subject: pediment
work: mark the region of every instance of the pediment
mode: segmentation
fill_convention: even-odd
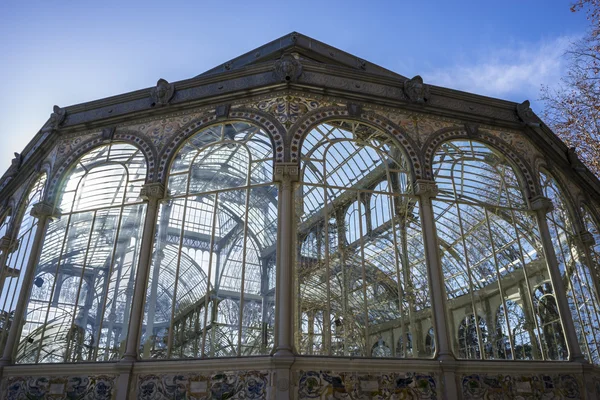
[[[246,67],[279,59],[284,54],[293,54],[300,60],[305,62],[318,63],[348,68],[353,70],[366,72],[390,78],[405,80],[406,77],[367,61],[361,58],[296,32],[293,32],[252,50],[242,55],[217,66],[195,77],[197,78],[237,70]]]

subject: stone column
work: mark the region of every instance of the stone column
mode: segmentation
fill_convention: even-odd
[[[448,317],[446,313],[446,298],[444,280],[437,238],[432,200],[437,195],[438,189],[436,183],[430,180],[419,179],[414,182],[414,194],[419,196],[419,205],[421,224],[429,281],[433,323],[435,334],[437,357],[442,369],[444,392],[447,399],[454,399],[458,394],[455,372],[456,368],[456,361],[451,346],[452,334],[448,327]]]
[[[274,165],[274,181],[279,182],[279,213],[278,217],[280,222],[278,236],[279,263],[278,267],[276,293],[276,306],[277,313],[276,340],[277,346],[274,353],[274,365],[276,370],[275,399],[291,399],[290,386],[291,373],[290,368],[294,360],[293,349],[293,306],[292,302],[293,292],[293,262],[294,256],[293,252],[295,235],[294,230],[294,182],[298,182],[299,172],[299,166],[295,163],[282,163]]]
[[[42,201],[33,206],[30,213],[33,217],[38,219],[37,226],[30,253],[24,273],[21,290],[20,290],[14,316],[5,345],[4,352],[0,361],[0,367],[12,364],[16,342],[21,331],[22,326],[32,282],[41,252],[47,226],[49,220],[58,217],[60,210],[54,207],[52,203],[46,201]]]
[[[414,187],[415,195],[419,196],[420,204],[419,208],[426,260],[428,269],[430,292],[432,303],[433,322],[437,344],[438,359],[444,359],[444,358],[455,359],[451,347],[451,335],[448,328],[445,303],[446,303],[445,289],[443,277],[443,272],[439,255],[436,229],[434,219],[434,213],[432,204],[432,200],[437,194],[437,186],[434,181],[424,180],[416,180]]]
[[[152,249],[154,241],[154,236],[159,207],[158,206],[159,201],[164,197],[165,189],[163,184],[157,182],[144,185],[141,190],[141,197],[147,201],[147,208],[144,223],[144,227],[142,235],[137,272],[129,322],[128,327],[128,334],[126,348],[122,360],[136,361],[137,357],[138,345],[143,316],[143,312],[146,288],[148,277],[152,260]]]
[[[146,288],[150,268],[152,261],[154,238],[159,208],[159,201],[165,196],[165,189],[162,183],[156,182],[145,184],[141,190],[141,196],[147,203],[147,207],[141,241],[137,271],[129,321],[128,326],[128,333],[125,351],[118,365],[119,376],[117,380],[116,391],[116,400],[127,400],[130,389],[129,386],[133,365],[137,359],[138,346],[143,316]]]
[[[559,270],[558,261],[553,245],[546,217],[547,213],[551,212],[554,208],[551,200],[542,196],[537,196],[530,200],[531,210],[535,212],[542,243],[542,245],[554,291],[555,296],[563,326],[563,331],[569,351],[570,360],[575,361],[585,362],[584,356],[579,345],[573,319],[569,307],[568,300],[566,294],[566,288]]]

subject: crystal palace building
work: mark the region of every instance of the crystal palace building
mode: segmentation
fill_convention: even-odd
[[[0,180],[0,397],[6,399],[519,399],[599,399],[600,391],[600,182],[532,111],[527,101],[519,104],[430,85],[419,76],[408,78],[300,34],[293,32],[190,79],[172,83],[162,79],[150,88],[64,108],[55,106],[49,119]]]

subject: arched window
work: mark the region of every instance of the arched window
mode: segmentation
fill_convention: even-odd
[[[303,144],[301,158],[301,183],[296,192],[298,221],[297,270],[297,347],[302,354],[372,357],[376,354],[370,347],[374,333],[385,327],[400,328],[422,342],[418,329],[422,324],[431,326],[431,314],[428,283],[419,218],[418,203],[410,191],[410,165],[398,145],[383,132],[361,123],[339,120],[319,125],[310,131]],[[314,345],[317,333],[321,342],[319,346]]]
[[[488,331],[486,321],[482,318],[473,314],[471,314],[461,319],[458,331],[458,343],[459,357],[465,359],[482,359],[482,353],[489,353]]]
[[[432,357],[435,352],[436,345],[435,344],[435,336],[433,327],[431,327],[428,331],[426,336],[425,339],[425,352],[426,356]]]
[[[43,200],[47,175],[44,173],[36,179],[26,196],[20,211],[20,219],[18,230],[13,232],[11,246],[13,251],[1,257],[5,262],[0,271],[0,285],[1,289],[0,300],[0,349],[4,349],[5,342],[14,317],[20,292],[24,289],[24,279],[34,238],[38,223],[37,219],[30,215],[33,206]],[[1,227],[5,234],[8,232],[8,224],[10,217],[6,216]]]
[[[442,143],[435,153],[433,161],[433,172],[440,192],[433,202],[447,296],[447,308],[450,320],[457,324],[462,316],[478,313],[488,321],[495,323],[497,306],[502,303],[503,310],[509,309],[509,301],[524,304],[523,323],[533,327],[527,332],[529,344],[544,339],[533,312],[532,289],[530,285],[531,275],[548,278],[548,270],[543,258],[536,221],[529,211],[521,184],[514,169],[504,156],[485,144],[465,139],[458,139]],[[501,359],[506,357],[506,353],[516,354],[519,341],[513,321],[504,313],[503,329],[507,339],[502,345],[502,354],[483,337],[483,332],[474,324],[469,334],[478,338],[461,339],[464,343],[454,350],[462,357]],[[533,359],[547,359],[536,349],[533,355]],[[476,343],[481,348],[476,351],[465,340]],[[483,351],[487,345],[492,351]]]
[[[379,339],[372,347],[371,352],[371,356],[377,358],[388,358],[392,357],[392,352],[391,350],[382,339]]]
[[[599,318],[600,312],[600,305],[590,265],[593,261],[586,259],[586,252],[580,237],[576,234],[577,230],[574,225],[572,217],[565,200],[554,178],[547,171],[540,174],[543,195],[552,200],[554,209],[547,214],[547,220],[557,258],[559,270],[565,282],[567,298],[582,351],[589,361],[596,364],[600,364],[600,322]]]
[[[258,127],[244,122],[229,122],[203,129],[185,141],[172,162],[168,178],[168,198],[161,204],[146,299],[140,354],[144,358],[189,358],[239,356],[268,354],[273,344],[278,192],[272,180],[273,152],[269,136]]]
[[[530,340],[532,336],[536,336],[528,332],[533,327],[525,325],[526,317],[521,306],[514,301],[507,299],[504,303],[500,305],[496,314],[496,336],[495,340],[496,344],[496,350],[498,353],[498,358],[503,359],[507,359],[528,360],[533,359],[533,353],[532,344]]]
[[[543,335],[543,350],[548,359],[565,359],[569,356],[563,332],[557,303],[551,283],[549,281],[540,284],[534,291],[534,305],[538,323]]]
[[[17,354],[17,363],[31,363],[117,360],[124,351],[138,260],[145,206],[139,194],[146,177],[146,160],[141,151],[132,145],[116,143],[98,147],[85,154],[71,168],[59,193],[60,217],[50,222],[46,231],[40,258],[37,264]]]
[[[403,338],[401,335],[398,339],[396,349],[396,357],[413,357],[413,345],[412,336],[408,331]]]

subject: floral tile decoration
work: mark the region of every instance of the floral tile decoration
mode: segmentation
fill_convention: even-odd
[[[5,386],[5,391],[2,398],[9,400],[40,400],[44,399],[61,400],[108,400],[113,398],[115,382],[115,376],[111,375],[101,375],[97,376],[85,376],[51,377],[40,376],[32,377],[9,377]]]
[[[270,380],[269,371],[230,371],[226,372],[217,372],[210,374],[149,375],[139,375],[137,382],[137,400],[164,400],[168,399],[187,400],[231,399],[248,399],[255,400],[266,399]]]
[[[430,373],[399,373],[393,372],[387,373],[367,374],[360,372],[304,371],[300,371],[298,385],[298,399],[334,399],[338,398],[353,399],[438,399],[438,386],[436,377]]]
[[[517,399],[521,400],[530,399],[582,399],[582,387],[581,383],[575,376],[566,374],[549,375],[541,374],[521,376],[499,375],[482,375],[474,374],[462,377],[462,393],[465,400],[485,399],[486,400]]]

